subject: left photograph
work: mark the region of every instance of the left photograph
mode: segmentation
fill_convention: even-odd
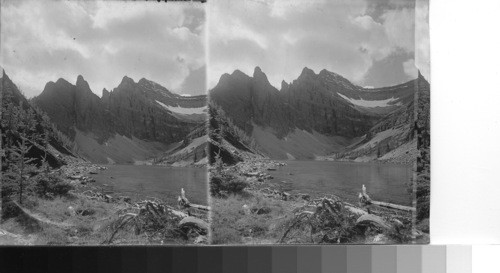
[[[188,2],[173,3],[114,1],[1,1],[0,56],[1,86],[1,198],[0,245],[85,245],[206,244],[208,240],[208,223],[207,142],[206,125],[207,119],[205,29],[205,4]]]

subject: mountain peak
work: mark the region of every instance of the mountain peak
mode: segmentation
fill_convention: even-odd
[[[311,69],[307,67],[304,67],[299,78],[309,76],[314,76],[316,75],[314,71]]]
[[[130,81],[134,82],[132,78],[131,78],[126,75],[122,78],[122,81]]]
[[[281,86],[281,90],[285,90],[286,89],[289,87],[289,84],[283,80],[282,79]]]
[[[77,77],[76,84],[77,88],[78,86],[83,87],[89,87],[89,86],[88,82],[84,79],[82,75],[78,75]]]
[[[109,102],[110,94],[110,92],[105,88],[103,88],[102,93],[101,100],[106,103]]]
[[[77,83],[80,82],[85,81],[82,75],[78,75],[77,78]]]
[[[82,75],[78,75],[77,77],[76,86],[79,90],[82,90],[86,92],[92,92],[88,83],[83,77]]]
[[[70,85],[72,84],[68,82],[68,81],[63,78],[59,78],[55,83],[61,85]]]
[[[263,73],[259,66],[255,67],[253,75],[253,79],[258,81],[261,82],[265,83],[270,84],[267,77],[265,73]]]
[[[235,69],[231,75],[232,76],[244,76],[248,77],[249,76],[245,74],[245,73],[238,69],[236,69],[236,71]]]
[[[224,85],[230,82],[235,81],[247,81],[251,78],[250,77],[241,71],[237,69],[230,73],[232,74],[226,73],[222,74],[217,85]]]
[[[145,78],[141,78],[138,82],[139,84],[143,84],[153,82]]]
[[[325,69],[322,69],[318,75],[324,75],[335,74],[336,76],[336,73],[334,73]]]
[[[254,70],[253,75],[254,78],[258,77],[262,77],[263,76],[267,78],[268,77],[264,74],[266,73],[263,73],[260,67],[256,66]]]
[[[263,73],[260,67],[258,66],[257,65],[254,69],[254,74],[253,72],[254,76],[257,74],[263,74]]]
[[[125,75],[122,79],[121,84],[120,82],[120,86],[122,84],[135,84],[134,80],[131,78]]]
[[[164,87],[159,84],[151,80],[149,80],[145,78],[141,78],[137,83],[139,84],[137,85],[143,86],[149,89],[154,89],[158,87]]]

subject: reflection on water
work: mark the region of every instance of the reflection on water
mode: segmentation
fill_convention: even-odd
[[[194,168],[190,167],[176,168],[157,166],[135,165],[107,165],[108,169],[94,176],[98,184],[105,185],[105,189],[114,192],[133,197],[144,198],[150,196],[166,200],[169,202],[176,202],[176,198],[180,193],[181,188],[185,189],[188,198],[191,202],[199,204],[207,204],[207,168]]]
[[[412,178],[412,170],[411,166],[403,165],[372,163],[338,162],[324,161],[288,161],[286,166],[280,168],[276,171],[269,173],[274,176],[272,182],[277,184],[284,190],[295,192],[301,192],[320,195],[323,194],[334,194],[355,200],[364,183],[371,198],[378,201],[394,202],[398,204],[411,205],[411,200],[408,190],[408,185]]]

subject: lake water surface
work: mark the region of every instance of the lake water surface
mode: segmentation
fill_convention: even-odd
[[[271,182],[277,184],[284,190],[295,192],[307,193],[315,195],[330,194],[334,194],[351,200],[357,200],[358,193],[361,192],[362,185],[365,184],[368,193],[373,200],[389,202],[405,205],[411,205],[411,199],[408,193],[408,184],[412,178],[412,168],[408,165],[385,164],[375,163],[339,162],[328,161],[287,161],[287,166],[280,167],[275,171],[268,171],[274,178]]]
[[[367,187],[368,194],[375,200],[395,203],[405,205],[411,205],[411,199],[408,193],[408,184],[412,178],[412,166],[389,164],[319,161],[287,161],[287,166],[280,167],[275,171],[268,171],[275,178],[269,181],[277,185],[282,189],[291,192],[308,193],[314,195],[334,194],[346,198],[351,201],[357,200],[357,196],[363,184]],[[207,182],[207,168],[181,167],[177,168],[160,166],[132,165],[107,165],[108,169],[92,176],[96,179],[96,183],[102,186],[108,191],[143,199],[148,196],[155,197],[175,203],[181,188],[185,189],[188,198],[191,202],[206,205],[208,193]]]
[[[175,203],[182,187],[186,192],[186,197],[193,203],[206,205],[208,193],[207,184],[207,168],[183,167],[171,167],[159,166],[137,165],[107,165],[108,169],[100,172],[99,174],[92,175],[96,180],[97,184],[102,186],[109,191],[132,197],[143,198],[149,196]]]

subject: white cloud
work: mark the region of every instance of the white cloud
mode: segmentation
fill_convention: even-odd
[[[416,5],[416,15],[415,38],[417,42],[415,52],[415,59],[416,65],[420,71],[423,76],[430,82],[430,56],[429,15],[429,4],[428,0],[417,0]]]
[[[408,2],[395,4],[390,8],[385,7],[376,19],[369,11],[369,5],[375,3],[366,0],[304,1],[245,1],[236,3],[225,0],[218,1],[209,1],[209,11],[211,18],[209,26],[209,51],[210,60],[208,72],[209,89],[215,86],[223,73],[230,73],[237,69],[251,75],[255,66],[260,66],[274,86],[279,88],[282,80],[289,82],[297,78],[304,66],[320,71],[325,68],[340,74],[360,84],[372,65],[402,50],[408,53],[414,53],[414,10]]]
[[[403,63],[404,71],[410,78],[416,78],[418,73],[418,71],[415,65],[415,63],[414,59],[409,59],[409,60]]]
[[[89,8],[86,6],[90,11],[94,27],[101,28],[106,28],[108,25],[116,23],[118,21],[127,21],[147,16],[163,16],[164,21],[170,26],[181,25],[184,18],[184,13],[185,5],[177,3],[170,3],[167,8],[157,3],[151,2],[147,3],[141,2],[131,2],[125,3],[118,1],[95,1],[95,8]],[[87,5],[91,5],[94,3],[90,3]]]
[[[16,84],[22,88],[29,97],[39,94],[47,81],[54,81],[62,77],[71,82],[76,80],[77,75],[83,75],[95,93],[100,94],[103,88],[111,89],[117,86],[125,74],[136,80],[144,77],[159,83],[175,92],[189,93],[195,90],[177,90],[185,85],[185,81],[192,71],[205,65],[205,56],[204,5],[197,3],[171,3],[103,1],[2,1],[1,24],[2,43],[0,55],[3,67]],[[205,88],[197,88],[196,92],[203,92]]]
[[[361,27],[366,30],[370,30],[376,27],[382,26],[381,25],[381,24],[374,21],[372,17],[368,15],[360,15],[362,16],[357,16],[352,19],[354,24],[355,24]]]
[[[382,17],[384,21],[383,25],[389,41],[392,46],[402,48],[408,51],[414,51],[415,43],[414,44],[415,26],[415,10],[413,9],[404,8],[400,10],[390,10],[383,14]]]

